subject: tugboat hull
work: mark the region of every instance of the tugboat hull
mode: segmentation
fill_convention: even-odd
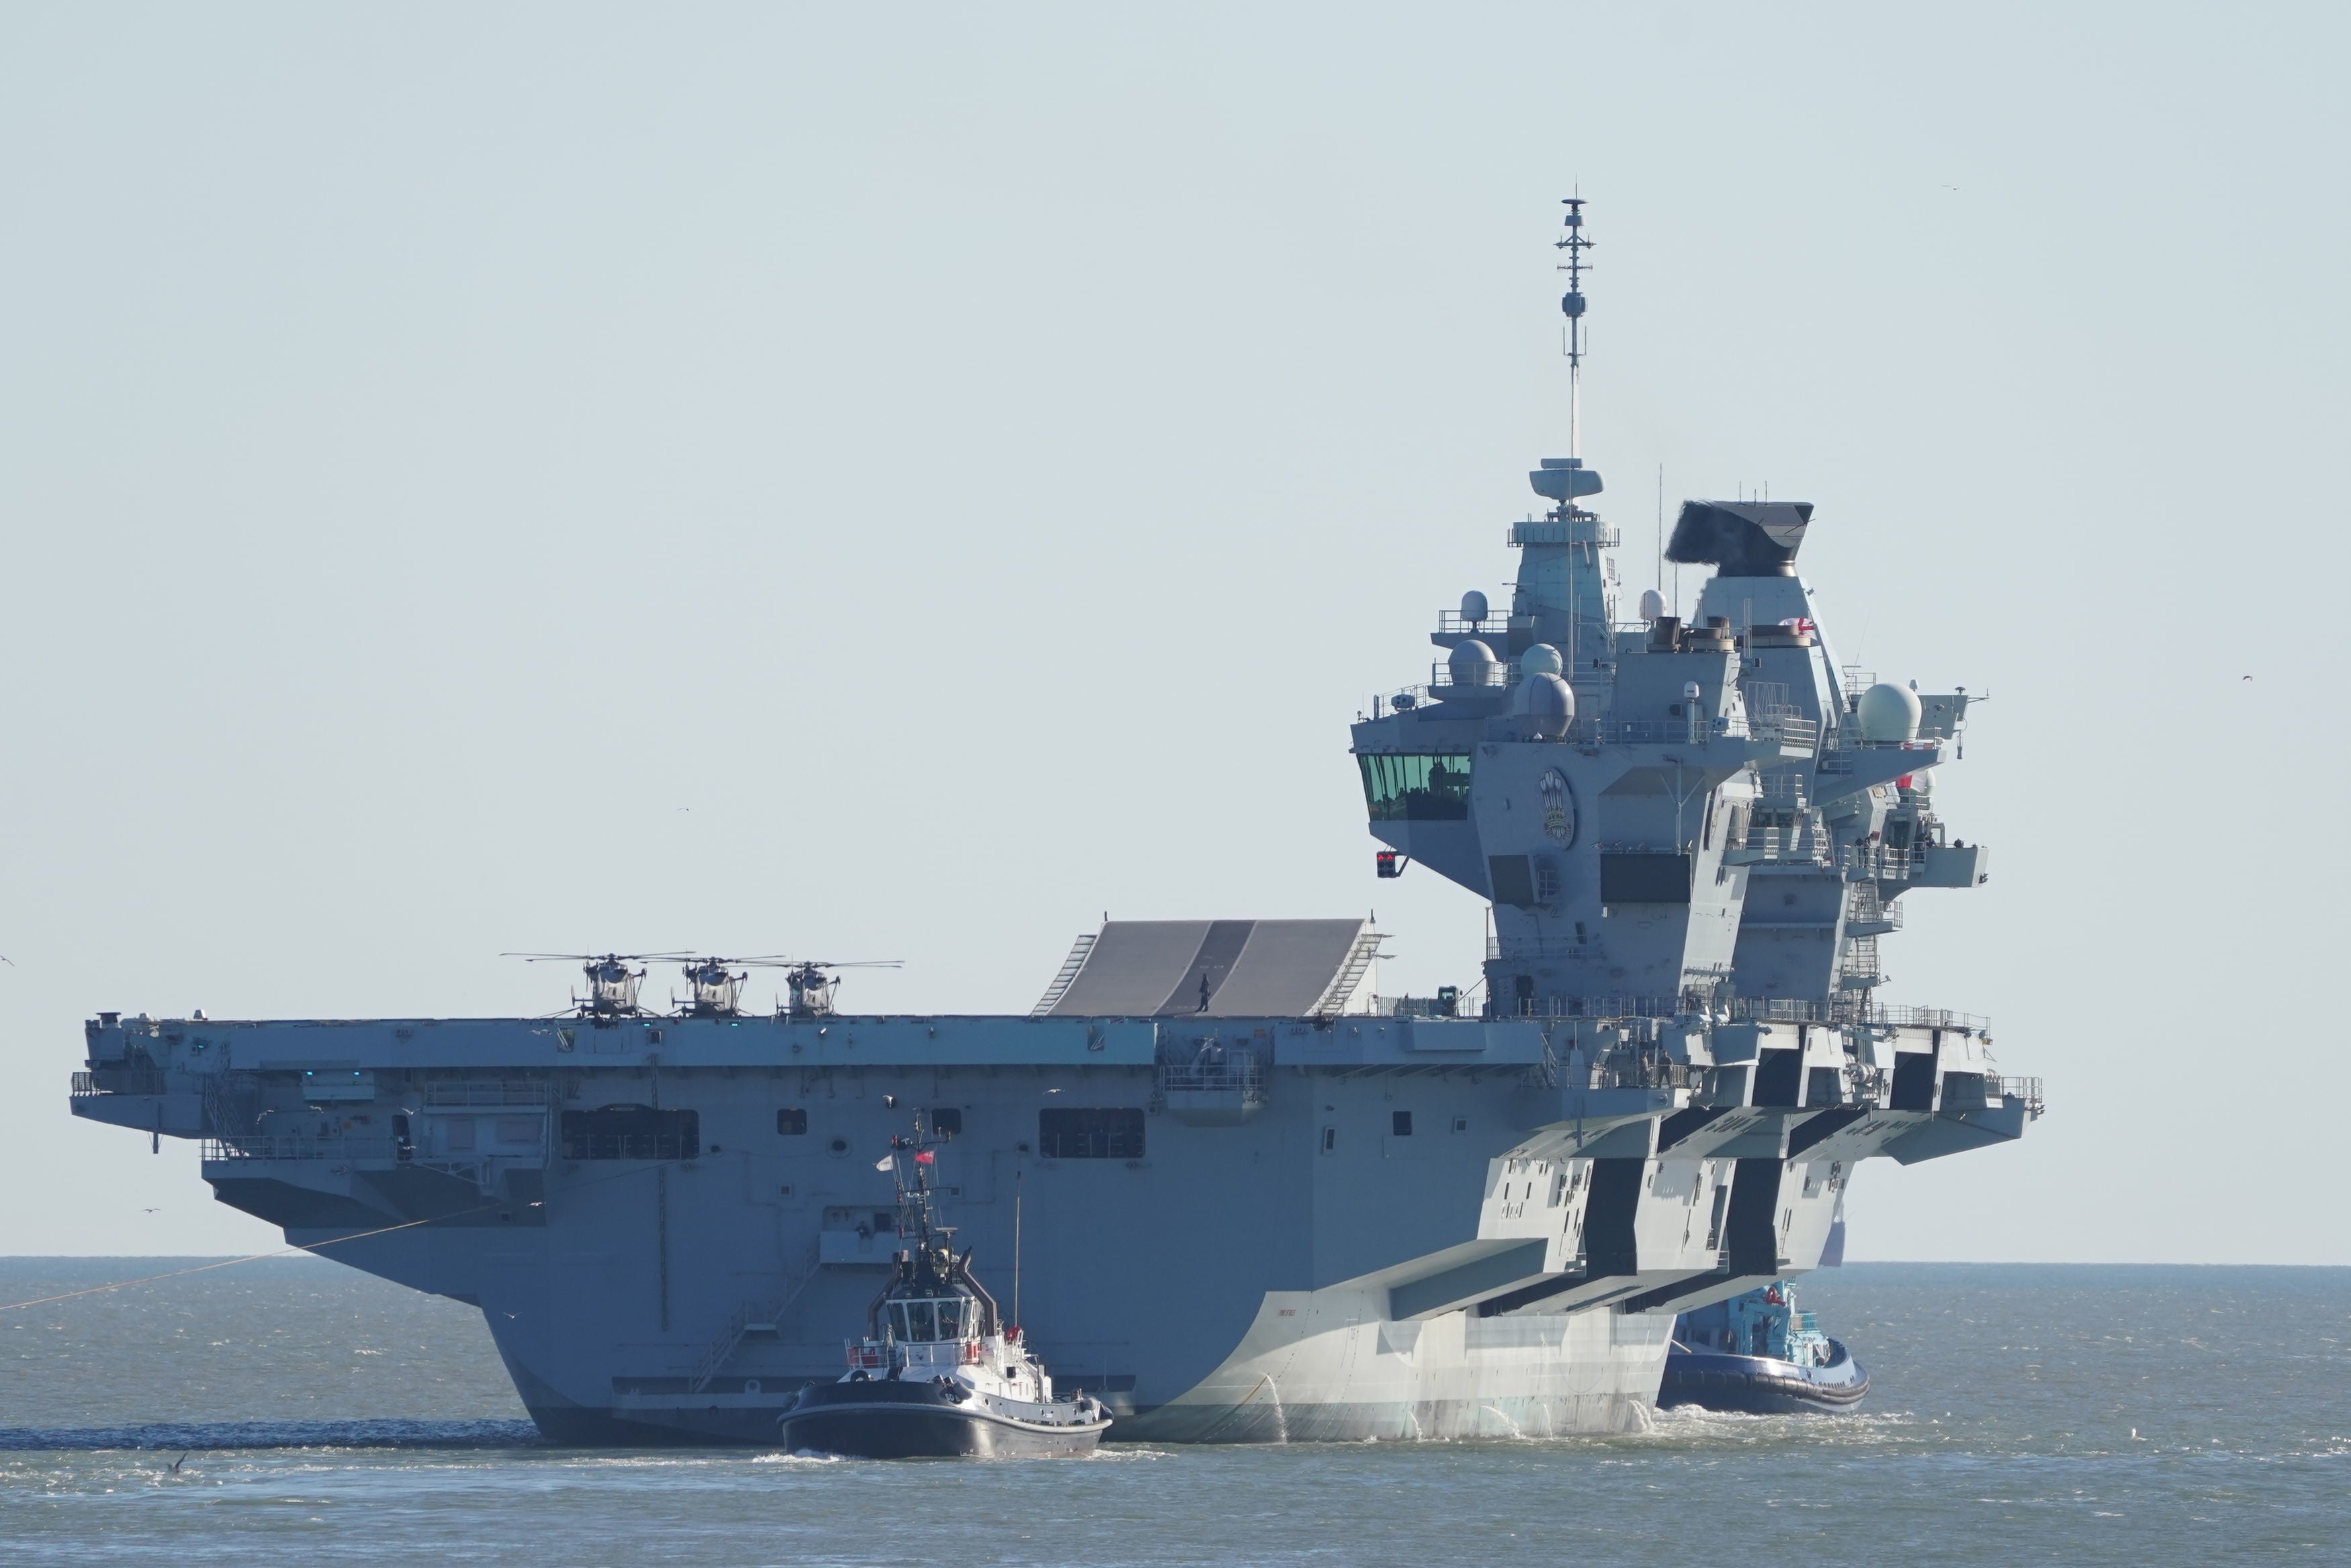
[[[1831,1340],[1834,1358],[1825,1366],[1805,1366],[1773,1358],[1677,1350],[1668,1356],[1657,1399],[1658,1407],[1693,1406],[1711,1410],[1768,1415],[1837,1413],[1855,1408],[1868,1389],[1868,1379],[1860,1364],[1841,1343]]]
[[[1093,1451],[1109,1424],[1107,1420],[1062,1423],[1027,1420],[998,1408],[982,1395],[959,1400],[935,1384],[879,1380],[810,1386],[778,1422],[782,1443],[789,1449],[865,1459],[1071,1457]]]

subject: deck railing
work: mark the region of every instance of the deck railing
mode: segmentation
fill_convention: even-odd
[[[1666,996],[1568,996],[1540,998],[1523,1011],[1505,1006],[1493,1016],[1539,1022],[1710,1015],[1729,1022],[1815,1023],[1843,1027],[1906,1027],[1949,1029],[1986,1034],[1992,1022],[1986,1016],[1938,1008],[1871,1003],[1857,991],[1827,1004],[1807,999],[1733,997],[1708,1002]]]
[[[423,1105],[428,1107],[544,1106],[554,1099],[554,1085],[546,1080],[459,1080],[428,1083],[424,1087]]]
[[[1897,1005],[1884,1005],[1871,1008],[1863,1022],[1879,1025],[1965,1030],[1971,1033],[1987,1033],[1991,1023],[1990,1017],[1943,1009]]]
[[[1706,1070],[1655,1054],[1645,1054],[1637,1055],[1609,1055],[1590,1068],[1589,1086],[1592,1090],[1688,1088],[1700,1085]]]
[[[1991,1085],[2003,1100],[2016,1100],[2023,1104],[2034,1116],[2041,1115],[2045,1108],[2042,1078],[2037,1076],[2021,1077],[2002,1077],[1990,1079]]]
[[[1845,868],[1849,875],[1866,877],[1880,880],[1904,880],[1912,874],[1913,857],[1910,849],[1883,846],[1856,845],[1848,846],[1845,855]]]
[[[394,1140],[388,1137],[364,1137],[255,1134],[225,1138],[203,1139],[201,1158],[208,1162],[247,1160],[337,1160],[359,1162],[391,1162],[395,1157]]]
[[[1510,547],[1521,547],[1531,545],[1560,545],[1581,544],[1613,549],[1622,545],[1622,532],[1585,516],[1572,520],[1530,519],[1512,523],[1508,529],[1507,543]]]
[[[1244,1098],[1262,1095],[1265,1075],[1263,1065],[1252,1053],[1234,1051],[1220,1061],[1160,1064],[1155,1069],[1157,1088],[1162,1092],[1235,1092]]]
[[[152,1096],[166,1093],[165,1075],[160,1070],[123,1067],[78,1072],[72,1075],[71,1096],[80,1098],[107,1095]]]
[[[1800,746],[1810,749],[1818,747],[1822,729],[1817,722],[1794,714],[1764,714],[1750,716],[1750,732],[1755,739]]]
[[[1510,597],[1507,589],[1489,601],[1489,614],[1475,622],[1451,610],[1439,612],[1437,634],[1444,636],[1463,636],[1487,639],[1499,654],[1507,637],[1509,617],[1506,609],[1490,608],[1493,603],[1507,605]]]
[[[1432,666],[1432,675],[1426,690],[1440,698],[1450,692],[1468,691],[1499,692],[1509,689],[1510,664],[1499,662],[1465,666],[1460,673],[1471,678],[1457,680],[1456,673],[1448,664],[1438,663]]]

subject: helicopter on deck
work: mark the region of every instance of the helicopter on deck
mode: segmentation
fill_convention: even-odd
[[[829,1016],[835,1012],[834,997],[840,981],[835,971],[852,968],[901,968],[904,961],[800,961],[789,966],[786,974],[787,997],[778,1009],[778,1017],[801,1019]]]
[[[741,989],[748,979],[751,967],[774,967],[789,961],[781,955],[765,955],[745,959],[713,956],[684,959],[682,966],[689,994],[682,1002],[674,995],[671,1002],[680,1018],[737,1018],[741,1016]]]
[[[741,992],[752,969],[778,968],[785,971],[786,999],[779,1003],[776,1015],[784,1019],[830,1015],[839,980],[836,970],[862,967],[898,968],[903,961],[836,961],[795,960],[781,954],[731,959],[716,955],[681,960],[690,994],[683,1003],[672,999],[680,1018],[741,1018]]]
[[[786,996],[778,1005],[775,1016],[787,1020],[827,1016],[833,1012],[840,970],[851,968],[898,968],[903,961],[806,961],[778,954],[737,958],[681,952],[608,954],[553,953],[506,953],[530,961],[575,961],[580,963],[588,994],[571,996],[569,1012],[604,1026],[624,1018],[648,1016],[638,996],[650,962],[676,962],[682,966],[689,994],[683,1000],[672,995],[673,1017],[729,1020],[744,1016],[740,995],[753,968],[784,969]]]
[[[587,996],[572,995],[570,1012],[600,1024],[609,1024],[622,1018],[640,1016],[643,1012],[638,1000],[640,987],[646,975],[643,962],[674,955],[543,953],[508,953],[499,956],[522,958],[527,961],[576,961],[580,962],[588,991]]]

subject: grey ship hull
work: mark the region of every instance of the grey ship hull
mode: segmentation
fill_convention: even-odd
[[[1636,1426],[1655,1401],[1676,1312],[1813,1265],[1850,1165],[1872,1152],[1917,1158],[2016,1137],[2027,1107],[1976,1096],[1959,1109],[1765,1106],[1691,1116],[1687,1085],[1607,1085],[1562,1020],[838,1018],[623,1022],[607,1028],[519,1020],[356,1023],[96,1022],[76,1113],[131,1127],[208,1138],[204,1171],[221,1197],[340,1262],[479,1306],[531,1417],[559,1443],[776,1442],[777,1421],[800,1386],[840,1376],[842,1346],[883,1279],[893,1239],[872,1233],[891,1190],[872,1162],[913,1105],[957,1110],[964,1132],[940,1154],[937,1181],[983,1266],[1008,1280],[1019,1197],[1023,1326],[1061,1386],[1099,1396],[1123,1440],[1252,1441],[1602,1432]],[[566,1146],[578,1116],[618,1105],[695,1116],[692,1148]],[[1073,1149],[1043,1142],[1050,1110],[1123,1109],[1141,1130],[1139,1147]],[[1165,1065],[1219,1040],[1238,1064],[1221,1084]],[[1729,1233],[1709,1233],[1709,1210],[1731,1214]]]

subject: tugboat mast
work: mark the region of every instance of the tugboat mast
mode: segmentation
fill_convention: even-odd
[[[900,1237],[913,1242],[917,1258],[929,1259],[936,1249],[950,1249],[954,1229],[938,1224],[933,1210],[929,1175],[935,1162],[934,1141],[926,1134],[926,1117],[919,1111],[915,1114],[914,1137],[893,1136],[888,1165],[893,1179]]]

